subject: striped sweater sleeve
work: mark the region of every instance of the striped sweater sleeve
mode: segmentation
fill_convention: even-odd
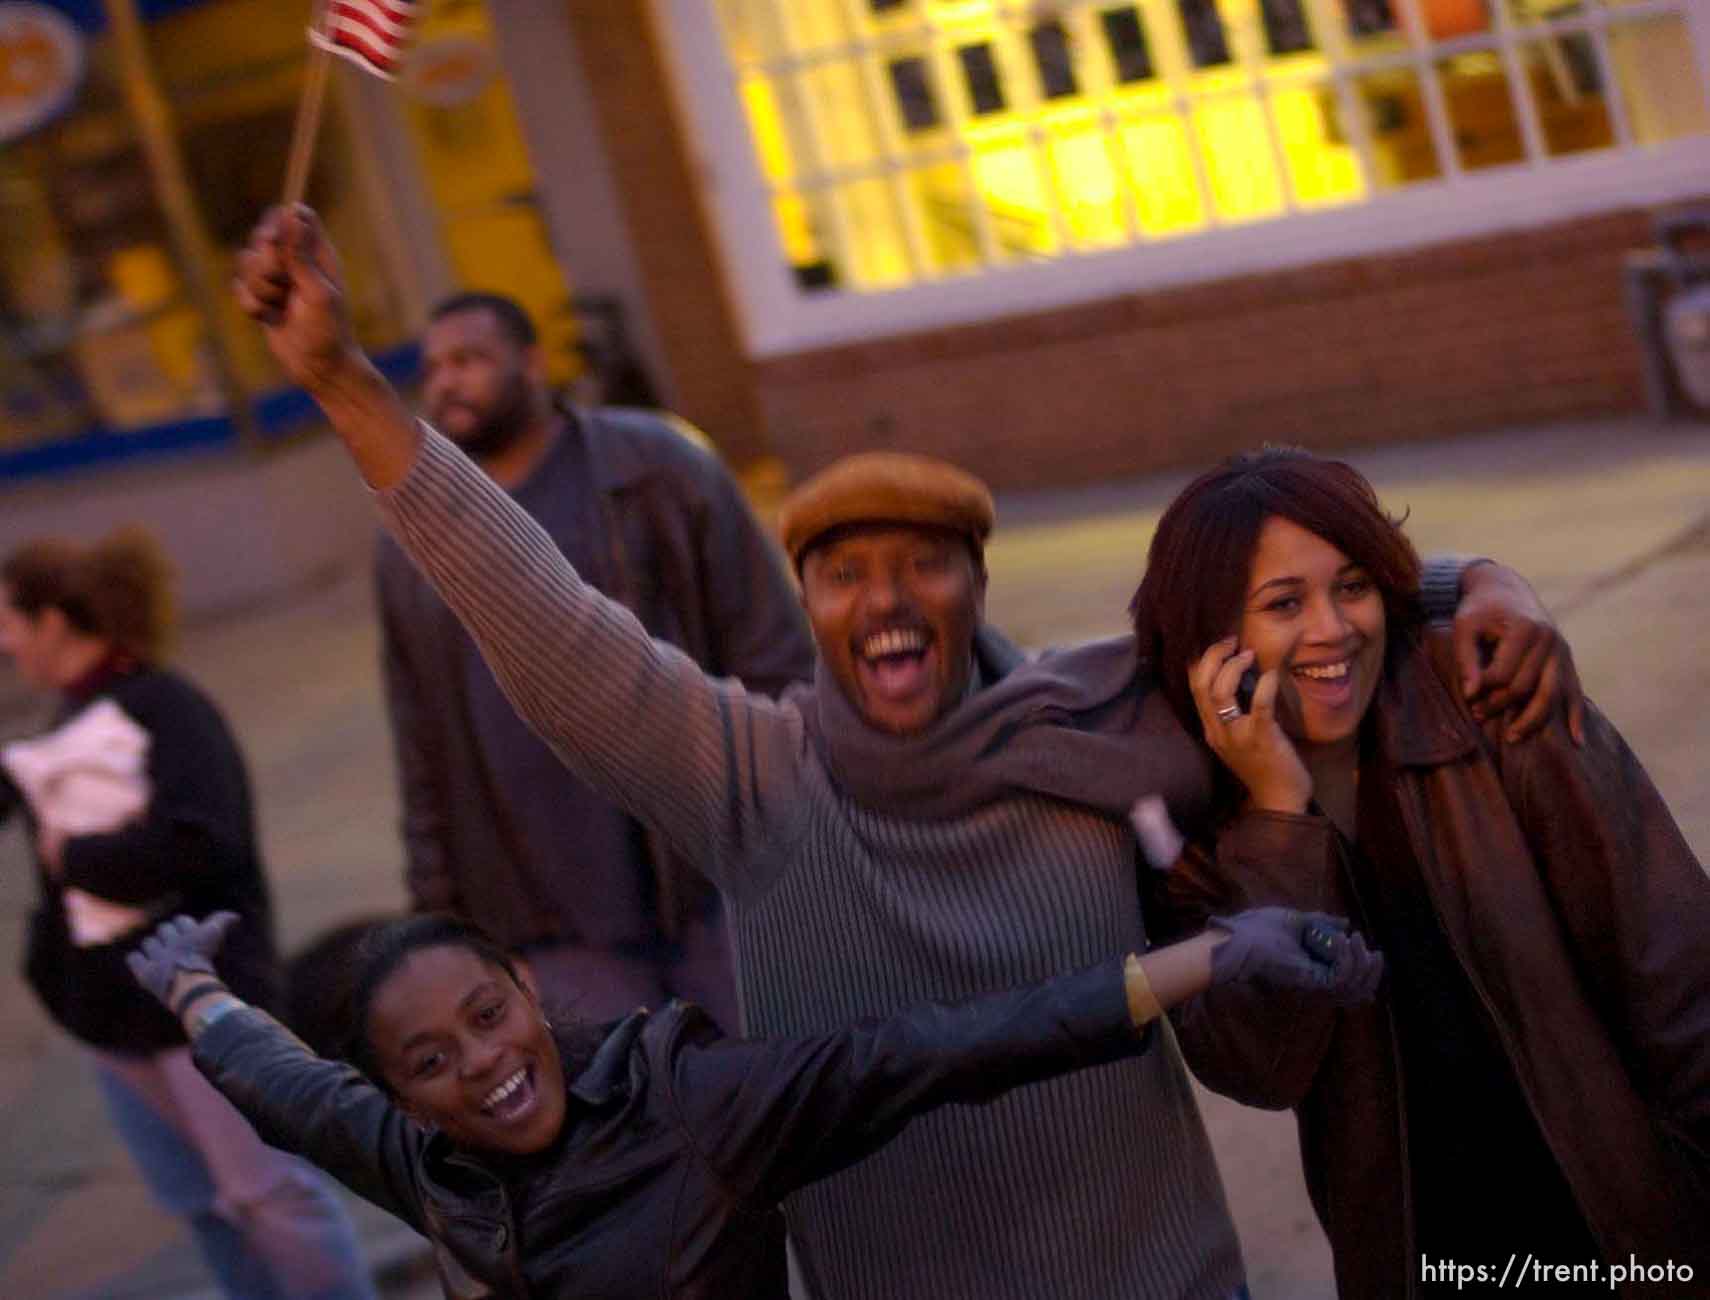
[[[779,815],[800,804],[795,795],[806,744],[799,714],[792,707],[747,694],[735,681],[713,681],[680,649],[650,638],[632,612],[584,583],[541,527],[499,486],[440,435],[425,428],[420,453],[405,480],[377,497],[387,527],[475,639],[487,663],[517,711],[573,772],[641,821],[657,829],[728,892],[739,897],[764,884],[755,875],[772,856],[757,849]]]
[[[1474,564],[1485,562],[1483,558],[1452,553],[1442,553],[1427,557],[1422,565],[1420,597],[1426,620],[1433,623],[1452,623],[1461,598],[1460,585],[1465,571]]]

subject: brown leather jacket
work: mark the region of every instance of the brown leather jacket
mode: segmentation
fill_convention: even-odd
[[[1493,1021],[1520,1086],[1607,1262],[1692,1265],[1695,1280],[1621,1289],[1621,1295],[1710,1296],[1710,883],[1638,761],[1606,719],[1589,707],[1585,748],[1575,748],[1559,720],[1533,739],[1508,746],[1494,724],[1481,730],[1459,700],[1448,633],[1432,630],[1420,648],[1402,650],[1374,700],[1376,731],[1408,838],[1446,938]],[[1339,1292],[1347,1298],[1413,1296],[1421,1286],[1410,1208],[1401,1073],[1386,996],[1372,1008],[1338,1012],[1311,1007],[1292,995],[1217,993],[1191,1003],[1175,1017],[1183,1052],[1204,1084],[1249,1105],[1296,1110],[1309,1189],[1334,1251]],[[1209,916],[1271,903],[1361,917],[1341,839],[1324,817],[1248,812],[1225,822],[1212,845],[1191,846],[1161,886],[1163,931],[1192,931]]]

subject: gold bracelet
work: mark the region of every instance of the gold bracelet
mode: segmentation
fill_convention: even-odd
[[[1132,1021],[1136,1027],[1141,1027],[1163,1016],[1163,1008],[1152,989],[1138,954],[1130,953],[1126,958],[1124,970],[1126,998]]]

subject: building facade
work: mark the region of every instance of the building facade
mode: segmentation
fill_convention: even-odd
[[[186,604],[193,610],[242,603],[365,555],[374,524],[337,452],[317,436],[313,404],[283,381],[252,324],[239,318],[228,291],[235,256],[262,210],[280,200],[307,67],[311,0],[0,0],[0,495],[0,548],[39,533],[93,534],[131,518],[154,525],[184,569]],[[456,287],[500,290],[520,299],[539,320],[553,377],[568,384],[581,372],[587,329],[542,211],[530,151],[483,0],[444,0],[428,12],[407,71],[393,84],[335,67],[307,191],[344,253],[352,315],[360,337],[390,375],[408,385],[418,365],[417,339],[430,302]]]
[[[951,456],[1005,486],[1073,482],[1202,459],[1270,437],[1322,445],[1425,436],[1638,408],[1641,362],[1622,300],[1622,258],[1648,241],[1653,213],[1710,195],[1710,0],[525,0],[435,0],[405,74],[391,85],[340,67],[308,192],[345,250],[361,337],[405,381],[428,303],[456,286],[512,292],[540,318],[556,377],[570,383],[593,355],[632,354],[662,399],[705,427],[739,466],[775,457],[797,476],[854,447],[905,446]],[[203,448],[267,463],[313,417],[226,302],[222,286],[249,224],[279,193],[304,74],[309,0],[0,0],[0,489]],[[142,18],[140,44],[121,41],[124,9]]]
[[[653,329],[686,408],[722,438],[771,449],[798,475],[853,447],[900,446],[945,453],[1008,486],[1078,481],[1206,458],[1268,437],[1323,444],[1419,437],[1639,408],[1640,355],[1623,302],[1623,257],[1649,241],[1653,213],[1710,194],[1710,6],[1703,0],[655,0],[585,0],[569,7],[569,33],[597,115]]]

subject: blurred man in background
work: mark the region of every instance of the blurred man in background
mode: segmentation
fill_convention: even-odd
[[[515,713],[466,632],[389,536],[377,548],[377,590],[383,633],[382,661],[400,774],[408,891],[417,910],[446,910],[465,916],[527,955],[546,996],[597,1020],[678,996],[697,1002],[732,1030],[737,1019],[718,894],[649,832],[572,774]],[[533,321],[514,301],[495,295],[465,292],[436,306],[424,342],[423,416],[455,442],[538,521],[580,574],[634,613],[649,633],[683,648],[709,674],[739,678],[751,691],[769,695],[810,674],[812,647],[792,585],[730,475],[691,427],[669,415],[639,410],[574,410],[555,407]]]

